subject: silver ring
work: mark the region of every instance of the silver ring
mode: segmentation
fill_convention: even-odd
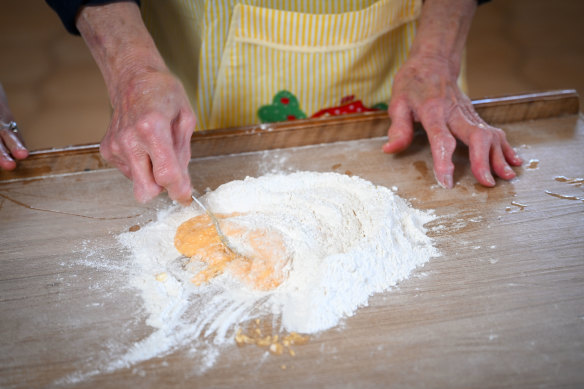
[[[19,129],[15,121],[11,121],[8,126],[8,128],[11,132],[16,133],[20,132],[19,131]]]
[[[11,121],[7,123],[2,121],[0,121],[0,126],[3,128],[0,128],[1,129],[6,129],[14,133],[18,133],[19,131],[19,129],[15,121]]]

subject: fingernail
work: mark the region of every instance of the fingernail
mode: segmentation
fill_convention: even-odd
[[[447,174],[443,175],[441,180],[435,172],[436,182],[443,188],[447,189],[451,189],[453,186],[453,178],[451,174]]]
[[[453,187],[453,178],[451,174],[447,174],[443,176],[443,178],[444,186],[449,189]]]
[[[495,185],[495,181],[491,174],[489,173],[484,173],[483,178],[489,185],[493,186]]]
[[[515,176],[515,173],[511,167],[507,166],[505,166],[504,169],[505,174],[509,176],[510,175]]]
[[[515,164],[522,164],[523,162],[523,160],[519,155],[515,149],[513,149],[514,153],[513,159]]]

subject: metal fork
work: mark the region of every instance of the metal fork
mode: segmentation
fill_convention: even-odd
[[[211,212],[193,193],[192,197],[193,201],[201,208],[205,211],[210,218],[218,234],[220,240],[227,249],[233,254],[237,255],[241,255],[233,246],[229,241],[227,237],[222,231],[217,218],[216,217],[213,212]]]

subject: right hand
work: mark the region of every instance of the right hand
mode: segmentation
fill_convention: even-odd
[[[167,190],[169,197],[183,204],[188,204],[191,200],[191,185],[187,167],[190,159],[190,141],[195,125],[196,119],[181,82],[167,70],[149,69],[145,71],[132,73],[116,90],[115,95],[111,96],[114,111],[111,123],[100,147],[101,154],[106,160],[114,165],[127,177],[133,181],[133,194],[138,201],[144,203],[156,197],[163,189]]]
[[[76,25],[87,44],[104,77],[114,112],[111,123],[101,145],[101,155],[133,181],[135,199],[144,203],[157,196],[165,188],[171,198],[185,205],[191,203],[191,186],[187,168],[190,157],[190,140],[195,124],[195,117],[183,87],[177,78],[170,73],[143,22],[137,4],[130,2],[115,2],[99,5],[82,7],[76,19]]]

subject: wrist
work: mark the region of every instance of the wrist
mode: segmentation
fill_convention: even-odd
[[[117,67],[109,69],[107,77],[104,73],[104,77],[112,105],[116,105],[118,98],[129,91],[136,90],[144,87],[144,80],[149,79],[149,76],[156,73],[167,73],[168,69],[161,57],[148,51],[134,50],[128,50],[127,54],[118,59]]]
[[[453,74],[458,77],[460,69],[464,47],[474,13],[476,9],[476,0],[425,0],[421,15],[417,33],[410,52],[410,57],[423,57],[447,63]]]
[[[421,65],[433,69],[433,72],[445,75],[454,80],[458,78],[460,72],[461,62],[461,56],[454,56],[449,53],[445,53],[439,50],[434,50],[431,48],[425,48],[423,47],[414,51],[412,48],[407,61],[416,65]]]
[[[436,54],[435,52],[427,52],[419,51],[414,53],[411,53],[406,62],[400,71],[400,75],[402,73],[408,77],[419,77],[425,80],[429,80],[437,77],[442,80],[448,80],[455,83],[458,79],[460,67],[454,64],[446,57],[440,54]]]
[[[119,2],[98,6],[87,6],[82,8],[76,21],[77,27],[90,50],[104,78],[112,104],[115,104],[120,90],[136,87],[137,80],[150,73],[169,71],[142,20],[138,6],[134,3],[126,2]]]

